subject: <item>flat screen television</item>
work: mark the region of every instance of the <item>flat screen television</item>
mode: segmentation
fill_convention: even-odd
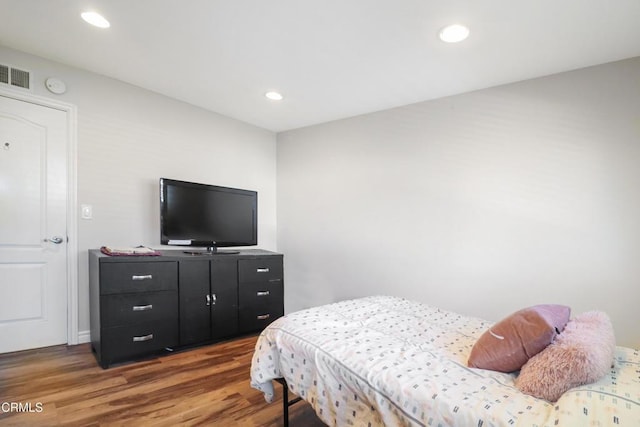
[[[257,245],[257,191],[211,185],[160,178],[160,216],[161,244],[166,245],[201,247],[207,248],[203,253],[216,253],[218,247],[250,246]]]

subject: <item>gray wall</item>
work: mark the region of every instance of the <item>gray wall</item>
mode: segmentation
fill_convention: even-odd
[[[640,58],[427,102],[284,133],[276,137],[273,133],[98,75],[0,47],[1,62],[30,70],[34,77],[34,93],[78,105],[78,202],[93,205],[94,220],[78,220],[79,332],[89,330],[86,250],[104,245],[159,245],[157,179],[162,176],[259,190],[259,247],[285,252],[287,311],[347,298],[376,294],[400,295],[461,312],[495,320],[523,306],[544,302],[568,303],[576,314],[591,309],[606,310],[613,319],[619,344],[639,347],[640,249]],[[51,75],[65,80],[69,92],[59,97],[47,92],[42,82]]]
[[[276,250],[276,139],[274,133],[102,76],[49,61],[0,46],[0,62],[32,71],[34,94],[74,104],[78,107],[77,190],[78,204],[90,204],[93,208],[93,220],[78,219],[78,243],[79,331],[88,340],[89,320],[87,250],[105,245],[121,246],[144,245],[160,247],[159,222],[158,179],[164,177],[257,190],[259,194],[259,247]],[[68,92],[60,97],[49,93],[44,86],[44,80],[51,76],[59,77],[67,84]]]
[[[278,249],[286,255],[286,311],[349,298],[375,294],[396,295],[495,321],[517,309],[537,303],[561,303],[571,306],[574,314],[593,309],[605,310],[612,318],[620,345],[639,347],[640,255],[640,58],[628,60],[403,107],[278,134],[277,163]]]

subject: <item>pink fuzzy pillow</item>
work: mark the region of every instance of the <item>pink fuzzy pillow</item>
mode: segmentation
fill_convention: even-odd
[[[615,347],[615,339],[614,332],[610,319],[605,313],[597,311],[590,311],[582,314],[569,321],[562,333],[557,336],[556,340],[545,349],[532,358],[523,366],[515,384],[518,389],[527,394],[554,402],[558,400],[563,393],[571,388],[596,381],[606,375],[613,363]]]
[[[487,369],[508,373],[519,370],[527,360],[548,346],[554,339],[559,332],[563,330],[570,318],[570,308],[562,305],[544,304],[521,309],[502,320],[483,333],[474,345],[468,359],[468,367]]]

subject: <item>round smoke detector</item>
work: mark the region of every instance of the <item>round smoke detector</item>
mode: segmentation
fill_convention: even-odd
[[[55,94],[62,94],[66,92],[66,87],[65,83],[61,80],[53,77],[49,77],[45,82],[45,85],[49,91]]]

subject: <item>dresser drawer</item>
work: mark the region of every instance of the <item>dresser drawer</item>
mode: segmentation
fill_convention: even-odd
[[[252,259],[242,259],[238,261],[238,275],[239,283],[260,282],[281,282],[283,277],[283,269],[282,258],[273,256],[275,257],[267,257]]]
[[[270,305],[265,305],[261,307],[241,308],[239,312],[239,325],[240,331],[244,333],[254,331],[259,331],[263,329],[272,322],[278,318],[284,315],[283,311],[282,302]]]
[[[152,322],[171,319],[176,322],[178,321],[178,293],[175,291],[159,291],[155,292],[116,294],[105,295],[101,299],[101,305],[102,327],[122,326],[142,322]]]
[[[117,263],[102,263],[100,270],[100,293],[103,295],[117,293],[142,292],[166,290],[178,290],[178,271],[177,262],[119,262]]]
[[[282,305],[284,296],[283,293],[283,285],[281,281],[279,282],[265,282],[243,283],[239,285],[239,305],[240,309],[253,307],[257,307],[277,305]]]
[[[121,361],[162,350],[167,347],[173,347],[179,345],[179,332],[178,323],[174,320],[162,320],[164,321],[147,322],[126,326],[107,328],[103,329],[102,334],[102,362],[107,365],[113,362]]]

